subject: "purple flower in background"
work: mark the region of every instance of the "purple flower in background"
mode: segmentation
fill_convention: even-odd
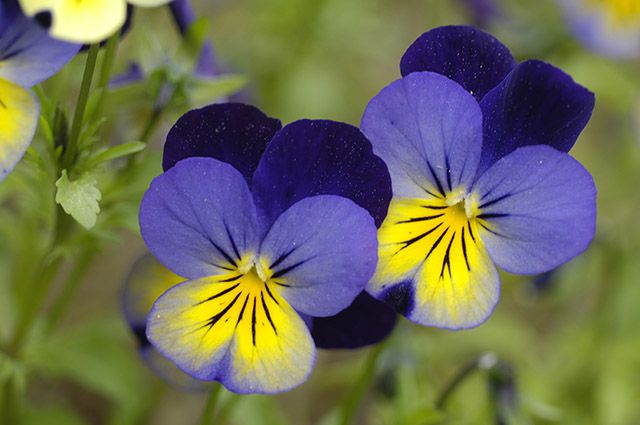
[[[150,342],[188,374],[203,380],[218,380],[234,392],[271,393],[285,391],[303,382],[310,372],[315,358],[315,346],[304,318],[333,316],[352,304],[374,272],[377,255],[376,226],[384,219],[390,196],[390,179],[384,163],[372,153],[371,145],[356,127],[329,121],[297,121],[282,128],[279,121],[268,117],[254,107],[240,104],[219,104],[186,113],[171,130],[164,149],[164,173],[155,179],[143,200],[140,213],[141,234],[151,252],[173,272],[190,280],[172,288],[157,300],[148,318],[147,332]]]
[[[386,219],[379,231],[379,263],[367,290],[376,297],[389,303],[411,320],[420,324],[455,329],[477,326],[489,317],[498,302],[500,287],[496,264],[508,272],[527,274],[544,273],[577,256],[588,246],[595,232],[596,190],[590,174],[567,153],[588,121],[594,105],[594,96],[557,68],[539,61],[527,61],[517,64],[506,47],[493,37],[475,28],[454,26],[437,28],[420,36],[406,52],[401,62],[402,78],[385,87],[370,103],[363,116],[361,128],[374,146],[374,152],[386,161],[392,178],[393,198]]]
[[[640,57],[640,2],[636,0],[558,0],[568,23],[577,38],[587,47],[600,54],[617,58],[635,58]]]
[[[35,21],[24,16],[15,0],[0,1],[0,181],[8,174],[22,157],[30,144],[37,126],[39,111],[39,103],[34,93],[28,88],[48,78],[57,72],[75,56],[81,46],[62,42],[49,38],[45,30]]]
[[[172,362],[162,355],[151,345],[146,336],[146,327],[147,317],[155,300],[167,290],[185,280],[185,279],[171,272],[149,254],[145,254],[134,263],[127,278],[122,295],[122,305],[125,316],[132,332],[137,340],[141,357],[151,370],[172,386],[189,391],[203,391],[211,387],[209,383],[195,379],[181,371]]]

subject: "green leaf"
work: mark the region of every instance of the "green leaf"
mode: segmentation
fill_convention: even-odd
[[[94,153],[90,160],[90,165],[95,166],[105,162],[114,160],[115,159],[131,155],[141,151],[147,146],[144,142],[134,141],[107,148],[104,148]]]
[[[91,229],[96,223],[98,213],[100,212],[99,202],[101,199],[101,191],[96,187],[97,183],[96,179],[88,173],[84,173],[79,179],[72,181],[69,178],[66,170],[62,170],[62,175],[56,183],[57,190],[56,197],[56,202],[61,205],[65,212],[73,217],[79,223],[87,229]]]

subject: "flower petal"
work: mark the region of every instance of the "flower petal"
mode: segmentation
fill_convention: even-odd
[[[444,26],[432,30],[423,34],[411,45],[402,58],[400,67],[403,76],[416,72],[429,71],[439,73],[458,83],[479,100],[490,90],[501,82],[516,64],[508,48],[491,35],[471,26]]]
[[[56,73],[68,62],[74,57],[80,48],[80,45],[67,43],[50,38],[47,33],[35,20],[25,17],[20,10],[16,0],[6,0],[0,6],[0,54],[0,77],[24,87],[30,87],[48,78]]]
[[[484,119],[484,143],[479,173],[485,170],[494,162],[521,146],[545,144],[567,153],[589,120],[595,103],[594,95],[590,91],[574,82],[569,75],[547,63],[531,60],[522,63],[516,67],[502,83],[484,97],[481,103]]]
[[[168,171],[154,179],[144,197],[140,209],[140,229],[146,245],[158,260],[175,273],[190,279],[218,274],[238,268],[243,261],[257,250],[256,212],[248,187],[241,174],[230,165],[210,158],[190,158],[182,161]]]
[[[372,295],[388,303],[412,321],[423,325],[454,329],[469,328],[479,325],[489,317],[498,301],[500,288],[499,276],[478,234],[478,224],[472,221],[468,221],[464,210],[456,206],[449,206],[441,199],[428,200],[405,198],[393,198],[387,218],[378,233],[380,247],[378,267],[367,288]]]
[[[280,121],[269,117],[255,107],[237,103],[227,103],[223,104],[215,104],[188,112],[181,117],[169,132],[164,149],[163,166],[166,171],[180,160],[191,157],[211,157],[230,164],[242,173],[249,184],[254,172],[267,145],[274,135],[281,127]]]
[[[492,259],[507,272],[528,274],[541,273],[552,269],[580,254],[588,245],[594,236],[596,215],[596,190],[592,177],[575,159],[548,146],[541,145],[520,148],[500,160],[480,177],[474,189],[478,193],[481,224],[481,236]]]
[[[132,267],[127,278],[122,294],[122,304],[125,316],[132,329],[141,326],[145,326],[148,314],[155,300],[161,296],[165,291],[179,283],[184,282],[186,279],[172,272],[161,264],[151,254],[145,254],[138,259]]]
[[[147,334],[152,344],[173,361],[184,371],[199,379],[208,380],[220,380],[228,390],[240,393],[275,393],[288,390],[302,383],[311,372],[315,359],[315,347],[305,323],[290,305],[276,291],[272,291],[251,272],[231,282],[225,275],[194,280],[176,286],[159,298],[149,316]]]
[[[107,38],[123,26],[126,18],[126,0],[94,0],[90,1],[58,0],[19,0],[23,10],[28,16],[33,16],[40,12],[51,11],[53,18],[50,35],[58,39],[79,44],[99,42]]]
[[[361,292],[349,307],[334,316],[328,317],[317,317],[312,319],[311,332],[317,348],[326,349],[354,349],[378,343],[389,335],[395,327],[397,315],[391,308],[384,303],[375,299],[365,292]]]
[[[342,123],[323,120],[301,120],[288,125],[278,132],[268,146],[258,166],[253,181],[253,192],[261,221],[267,229],[284,210],[303,198],[318,195],[339,195],[350,199],[370,212],[379,226],[383,222],[391,197],[391,180],[383,160],[373,154],[371,145],[358,128]]]
[[[460,85],[438,74],[427,72],[411,74],[390,84],[371,100],[363,116],[361,128],[373,145],[374,152],[385,161],[391,174],[394,196],[419,198],[427,196],[440,197],[461,186],[470,186],[474,178],[482,147],[482,116],[478,103]]]
[[[10,82],[0,78],[0,182],[10,172],[22,157],[32,141],[37,126],[39,113],[39,104],[34,93]]]
[[[369,213],[348,199],[332,195],[321,195],[303,199],[284,212],[276,221],[262,243],[260,251],[262,268],[269,271],[267,278],[277,283],[280,294],[297,310],[305,314],[315,316],[327,316],[335,314],[348,307],[362,290],[374,272],[377,255],[376,227]]]

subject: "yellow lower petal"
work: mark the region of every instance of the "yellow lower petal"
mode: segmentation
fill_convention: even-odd
[[[499,276],[483,245],[478,233],[479,219],[467,216],[464,201],[452,204],[444,198],[435,198],[427,200],[402,198],[392,200],[387,218],[379,230],[379,261],[376,273],[367,290],[379,298],[386,299],[410,319],[421,324],[456,329],[476,326],[484,321],[491,313],[499,298]]]
[[[252,269],[246,273],[234,272],[227,275],[199,279],[179,285],[170,290],[157,301],[150,315],[148,326],[148,335],[153,344],[185,371],[201,379],[218,379],[229,389],[236,392],[274,393],[287,390],[303,382],[311,371],[315,358],[315,348],[309,332],[304,322],[290,305]]]

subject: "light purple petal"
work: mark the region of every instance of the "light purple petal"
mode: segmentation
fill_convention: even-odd
[[[256,212],[250,192],[242,175],[230,165],[211,158],[190,158],[181,161],[153,181],[142,202],[140,210],[140,225],[142,236],[149,249],[159,261],[175,273],[190,279],[224,273],[235,269],[244,257],[257,251]]]
[[[269,276],[279,284],[279,292],[297,311],[313,316],[327,316],[335,314],[349,306],[363,289],[375,270],[377,255],[376,227],[370,214],[351,200],[333,195],[321,195],[301,200],[288,209],[278,218],[265,238],[260,249],[261,263],[265,269],[270,270]]]
[[[33,19],[24,16],[15,0],[6,0],[0,6],[0,77],[26,87],[30,87],[50,77],[56,73],[77,54],[81,46],[56,40],[47,36],[47,31],[43,28]]]
[[[393,194],[397,197],[409,197],[442,196],[461,186],[469,187],[475,175],[482,147],[482,116],[480,108],[475,99],[458,84],[438,74],[427,72],[420,72],[411,74],[390,84],[371,100],[363,116],[361,128],[373,145],[375,153],[387,163],[392,179]]]
[[[588,245],[594,236],[596,215],[596,190],[592,177],[582,165],[570,156],[548,146],[540,145],[520,148],[498,161],[484,174],[480,177],[473,190],[479,194],[479,205],[480,235],[492,259],[501,267],[509,272],[527,274],[541,273],[552,269],[580,254]]]

